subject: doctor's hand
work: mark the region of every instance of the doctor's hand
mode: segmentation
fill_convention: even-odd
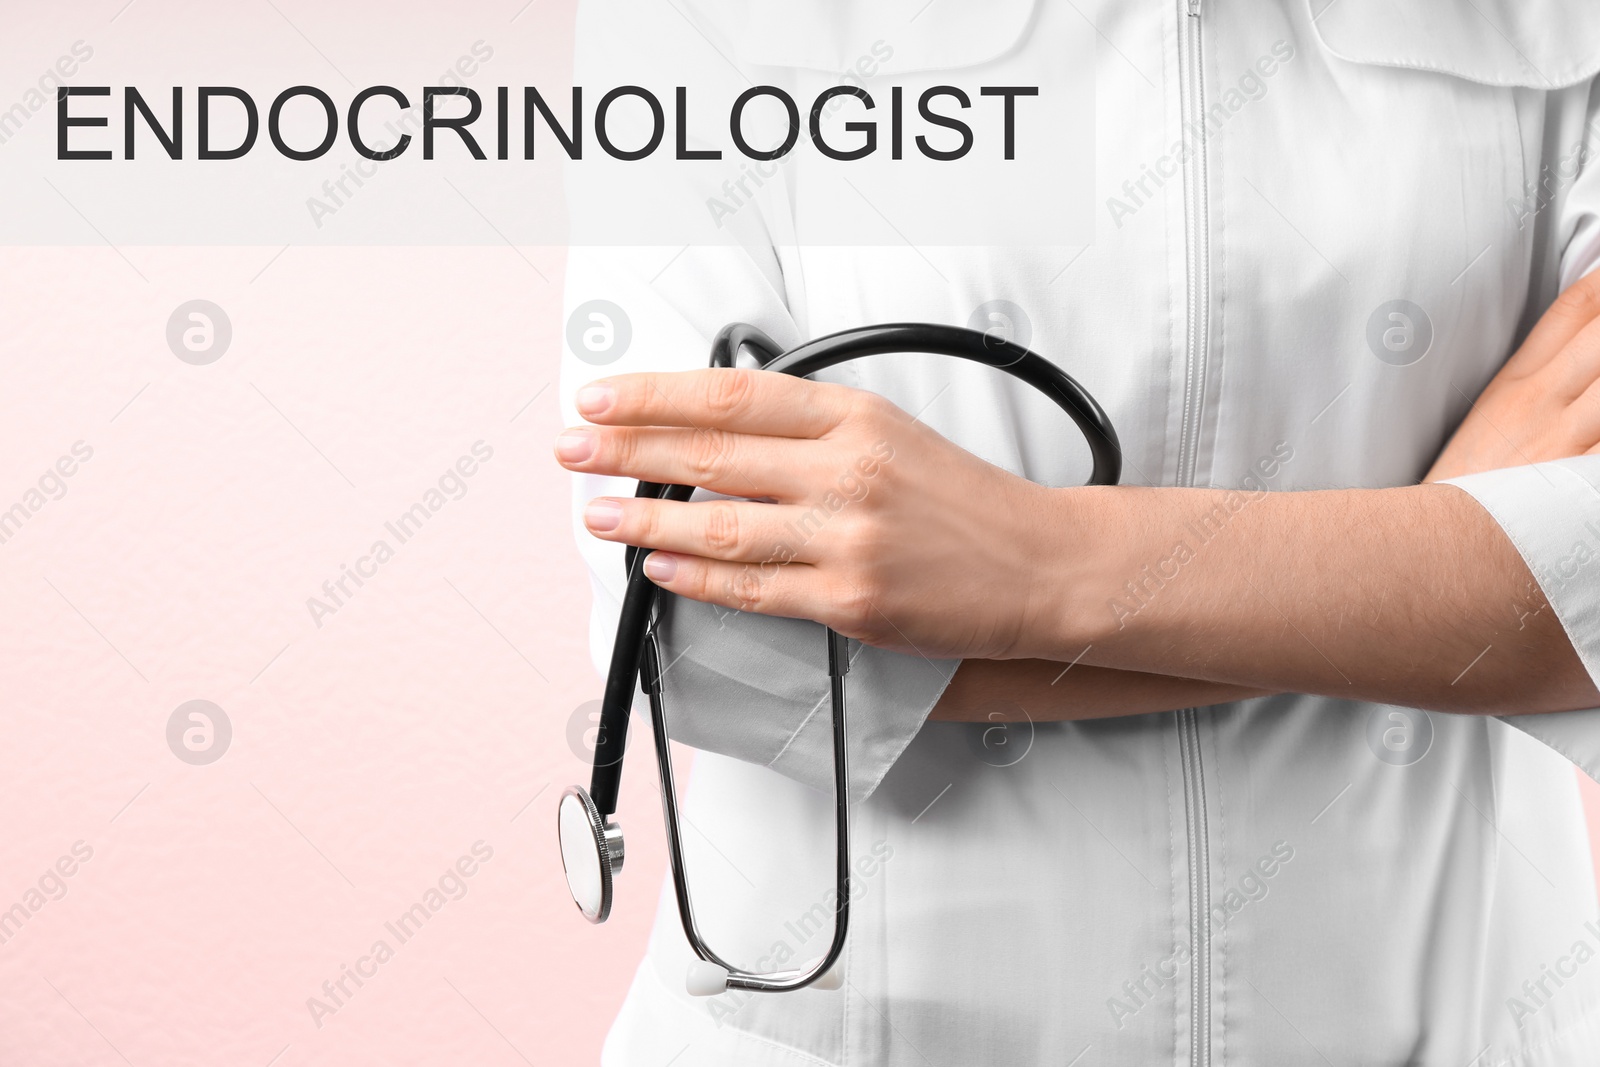
[[[1522,346],[1490,382],[1427,475],[1429,482],[1481,472],[1600,452],[1600,271],[1572,284],[1545,313]]]
[[[557,459],[571,471],[693,485],[736,500],[677,502],[630,498],[597,498],[585,508],[584,523],[595,537],[653,550],[644,563],[646,576],[673,593],[735,609],[815,620],[873,645],[934,656],[996,659],[1030,655],[1026,636],[1040,629],[1040,565],[1075,540],[1049,490],[976,458],[876,394],[771,372],[735,368],[623,375],[586,385],[575,397],[580,413],[593,425],[565,430],[556,443]]]

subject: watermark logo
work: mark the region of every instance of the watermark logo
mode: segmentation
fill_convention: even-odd
[[[1416,763],[1425,757],[1431,747],[1434,733],[1431,718],[1426,711],[1387,705],[1382,705],[1373,709],[1367,720],[1366,733],[1367,744],[1375,756],[1384,763],[1396,766],[1408,766]]]
[[[772,554],[758,565],[746,565],[728,579],[726,587],[729,597],[741,605],[741,610],[756,604],[766,582],[780,572],[780,568],[794,561],[805,546],[811,542],[832,519],[844,510],[865,500],[871,491],[870,482],[894,456],[893,445],[881,439],[838,476],[832,489],[825,491],[819,500],[806,511],[785,525],[782,539],[774,547]],[[726,615],[719,613],[719,629],[726,623]]]
[[[1407,300],[1399,299],[1386,302],[1372,312],[1366,326],[1366,342],[1378,360],[1393,366],[1408,366],[1416,363],[1426,356],[1431,347],[1434,335],[1431,319],[1419,305]]]
[[[64,498],[68,491],[67,480],[74,475],[83,463],[87,463],[94,455],[94,449],[82,439],[71,445],[70,454],[61,454],[52,466],[45,469],[34,485],[25,490],[18,500],[8,506],[0,500],[0,545],[8,543],[32,517],[48,503]]]
[[[1009,300],[997,299],[985,302],[974,310],[968,322],[968,328],[985,334],[986,342],[1002,343],[1011,342],[1026,348],[1031,340],[1031,322],[1026,312],[1017,304]]]
[[[353,564],[341,563],[338,575],[323,582],[320,596],[313,595],[305,600],[308,613],[316,628],[321,629],[328,618],[336,614],[352,600],[368,581],[376,577],[384,565],[394,558],[399,548],[411,541],[448,503],[462,499],[469,491],[469,482],[494,455],[493,447],[481,439],[470,445],[469,454],[460,455],[411,506],[383,525],[384,535],[374,540],[365,554],[358,556]]]
[[[494,48],[480,38],[449,67],[444,70],[433,84],[441,90],[438,97],[428,97],[425,102],[414,104],[402,93],[391,87],[373,87],[361,93],[352,103],[349,114],[351,137],[359,141],[364,128],[358,116],[364,103],[375,97],[385,97],[398,106],[398,115],[383,122],[383,133],[369,132],[376,144],[361,142],[360,157],[354,164],[341,164],[338,175],[324,180],[320,188],[321,196],[313,195],[305,200],[309,216],[317,230],[324,227],[324,219],[342,212],[379,172],[379,164],[397,157],[408,148],[415,134],[422,132],[425,143],[431,143],[431,124],[456,129],[471,148],[477,148],[464,124],[455,127],[455,119],[434,119],[439,97],[449,100],[460,93],[467,93],[466,80],[475,76],[494,57]],[[481,105],[473,102],[473,110]]]
[[[1107,606],[1120,631],[1146,609],[1163,590],[1180,576],[1184,568],[1198,557],[1198,553],[1227,530],[1233,518],[1253,503],[1266,497],[1271,488],[1270,483],[1295,456],[1294,448],[1281,440],[1269,452],[1259,457],[1241,479],[1239,489],[1230,489],[1212,501],[1208,509],[1183,525],[1184,536],[1162,557],[1146,565],[1124,582],[1122,594],[1107,600]]]
[[[208,300],[195,299],[182,304],[173,311],[166,325],[166,336],[169,349],[181,360],[192,365],[201,366],[216,362],[226,353],[231,342],[232,331],[230,319],[220,306]]]
[[[760,973],[800,966],[808,966],[806,946],[825,947],[838,909],[839,900],[835,889],[827,889],[809,908],[796,914],[783,924],[783,935],[774,941],[770,949],[756,961],[755,970]],[[894,856],[894,849],[887,840],[879,839],[854,859],[849,877],[847,892],[851,905],[858,904],[870,890],[872,882]],[[746,990],[730,990],[706,1000],[708,1012],[715,1025],[720,1028],[760,994]],[[834,966],[843,967],[846,963],[842,960]]]
[[[1190,962],[1192,954],[1187,942],[1178,942],[1168,955],[1154,963],[1144,965],[1136,975],[1122,983],[1119,996],[1108,997],[1107,1010],[1116,1029],[1121,1031],[1128,1020],[1140,1014],[1144,1008],[1170,994],[1163,992]],[[1270,892],[1270,883],[1296,855],[1294,847],[1285,840],[1279,840],[1238,878],[1235,884],[1227,887],[1211,908],[1211,922],[1216,932],[1221,932],[1233,918],[1247,907],[1265,900]]]
[[[383,925],[383,935],[374,940],[366,953],[357,957],[353,964],[341,963],[335,977],[325,981],[318,992],[307,998],[306,1006],[315,1029],[323,1029],[327,1019],[342,1010],[367,983],[378,976],[382,967],[394,959],[399,949],[409,942],[449,904],[464,898],[470,890],[470,882],[494,856],[494,848],[481,839],[471,845],[469,854],[462,854],[404,910]]]
[[[566,338],[569,349],[582,361],[591,365],[601,366],[614,363],[626,353],[632,338],[631,319],[621,307],[609,300],[595,299],[581,304],[572,311],[566,324]]]
[[[81,839],[70,847],[70,853],[63,854],[40,874],[35,884],[29,886],[17,901],[0,910],[0,945],[4,945],[16,937],[32,918],[48,904],[66,897],[69,889],[68,879],[72,878],[94,855],[93,847]]]
[[[1008,767],[1016,765],[1030,752],[1035,736],[1035,726],[1030,716],[1020,705],[1007,701],[997,701],[985,708],[982,720],[974,722],[968,727],[967,738],[968,747],[979,760],[991,766]]]
[[[12,139],[31,118],[45,108],[74,77],[83,63],[87,63],[94,55],[94,47],[80,38],[71,45],[69,53],[60,55],[52,67],[44,69],[31,87],[27,88],[19,100],[0,111],[0,146]]]
[[[202,766],[215,762],[225,754],[231,744],[232,734],[231,722],[225,711],[216,704],[208,700],[196,699],[184,703],[174,710],[167,723],[166,735],[169,748],[180,760],[191,765]]]
[[[595,764],[595,754],[605,735],[605,728],[602,722],[603,700],[593,699],[578,705],[569,716],[566,729],[566,737],[569,748],[575,757],[586,764]],[[616,759],[605,765],[621,761],[629,740],[624,737],[623,752],[618,753]],[[630,728],[638,719],[630,715],[629,722]]]
[[[1521,189],[1521,195],[1507,198],[1507,206],[1517,223],[1519,231],[1524,230],[1547,208],[1559,200],[1564,190],[1588,169],[1596,153],[1590,142],[1590,138],[1600,138],[1600,118],[1592,118],[1578,134],[1568,151],[1557,159],[1554,165],[1548,162],[1541,166],[1538,177],[1526,180]]]
[[[1159,201],[1163,187],[1181,173],[1189,162],[1205,153],[1208,139],[1221,133],[1232,118],[1265,96],[1269,90],[1269,80],[1297,56],[1292,42],[1280,39],[1239,74],[1234,84],[1221,84],[1203,118],[1183,121],[1181,138],[1171,144],[1167,152],[1150,163],[1142,163],[1139,174],[1124,181],[1120,189],[1122,196],[1110,196],[1105,203],[1108,213],[1117,230],[1123,227],[1125,220],[1140,211],[1146,204]]]
[[[1578,975],[1580,969],[1597,955],[1596,945],[1600,945],[1600,926],[1590,919],[1583,928],[1586,935],[1574,941],[1569,951],[1555,960],[1553,965],[1542,962],[1538,975],[1523,982],[1520,991],[1522,996],[1507,997],[1506,1007],[1519,1031],[1524,1027],[1527,1019],[1536,1015],[1556,997],[1557,992]]]

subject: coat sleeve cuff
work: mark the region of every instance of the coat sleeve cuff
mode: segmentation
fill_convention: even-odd
[[[831,794],[834,790],[830,688],[824,627],[810,621],[751,615],[679,598],[665,605],[659,627],[664,664],[663,692],[670,735],[684,744],[767,766],[794,780]],[[845,683],[848,733],[849,791],[853,802],[869,796],[920,729],[961,661],[905,655],[851,642],[852,666]]]
[[[1533,465],[1485,472],[1447,480],[1474,497],[1500,526],[1520,554],[1592,679],[1600,686],[1600,456],[1584,456]],[[1600,708],[1556,713],[1507,716],[1502,720],[1535,737],[1571,760],[1593,778],[1600,782]]]

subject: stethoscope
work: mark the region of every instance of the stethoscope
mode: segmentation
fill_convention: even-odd
[[[629,546],[625,556],[628,577],[602,704],[590,787],[572,786],[562,795],[558,813],[561,853],[569,888],[582,915],[592,923],[605,922],[612,909],[615,877],[625,856],[621,827],[613,820],[635,683],[642,685],[650,704],[671,871],[679,914],[688,943],[699,960],[690,967],[687,983],[691,995],[713,995],[729,989],[785,993],[810,986],[838,988],[841,976],[833,969],[842,951],[848,928],[851,871],[845,681],[850,665],[847,639],[831,629],[825,630],[831,703],[836,856],[834,928],[827,952],[804,968],[758,974],[731,965],[709,948],[697,926],[688,885],[661,682],[661,656],[655,629],[662,590],[643,575],[641,551]],[[764,369],[803,377],[854,359],[889,353],[925,353],[964,359],[1004,371],[1044,393],[1072,419],[1084,436],[1092,457],[1091,485],[1115,484],[1120,477],[1121,455],[1115,431],[1098,403],[1079,383],[1041,355],[992,333],[936,324],[887,324],[842,331],[782,352],[768,336],[749,324],[735,323],[721,330],[712,346],[710,366],[731,368],[740,352],[751,349]],[[637,496],[685,502],[695,490],[693,486],[639,482]]]

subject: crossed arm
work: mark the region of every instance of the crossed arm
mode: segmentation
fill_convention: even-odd
[[[1425,484],[1476,472],[1600,452],[1600,272],[1573,285],[1542,318],[1525,343],[1487,387],[1424,480]],[[1462,562],[1475,567],[1488,561],[1490,582],[1499,576],[1502,600],[1475,623],[1435,613],[1435,625],[1457,625],[1469,644],[1478,636],[1484,644],[1451,680],[1452,699],[1438,702],[1401,696],[1406,687],[1382,686],[1375,699],[1448,711],[1518,714],[1596,706],[1600,699],[1533,578],[1488,518],[1466,501],[1460,533],[1480,543],[1478,552],[1458,546]],[[1050,662],[965,661],[932,714],[938,720],[979,720],[1005,716],[1013,705],[1035,718],[1105,717],[1177,709],[1261,696],[1280,689],[1371,697],[1352,688],[1259,687],[1094,666],[1066,671]],[[1492,656],[1495,669],[1468,684],[1468,676]],[[1379,589],[1372,625],[1376,627],[1388,597]],[[1451,657],[1439,664],[1417,663],[1418,672],[1435,675]],[[1488,676],[1512,688],[1496,694]],[[1456,528],[1440,525],[1447,541]],[[1548,670],[1547,688],[1537,683]]]
[[[605,498],[590,503],[584,521],[595,537],[653,548],[645,573],[673,593],[745,610],[815,619],[874,645],[966,660],[933,714],[944,719],[992,718],[996,704],[1021,706],[1034,719],[1096,717],[1164,710],[1281,691],[1329,694],[1456,712],[1515,714],[1596,706],[1600,697],[1522,560],[1491,517],[1466,493],[1432,479],[1600,451],[1600,280],[1590,278],[1565,293],[1485,392],[1422,485],[1393,489],[1259,494],[1242,507],[1224,490],[1126,487],[1043,488],[983,462],[871,393],[757,372],[713,371],[618,376],[583,388],[576,402],[590,425],[563,432],[557,458],[571,470],[691,484],[750,500],[685,503]],[[1175,532],[1221,507],[1230,517],[1218,535],[1174,560]],[[1131,596],[1126,586],[1155,566],[1171,578]]]
[[[1240,514],[1225,536],[1214,541],[1121,632],[1108,634],[1064,675],[1059,664],[965,662],[935,710],[935,718],[988,719],[1015,703],[1035,719],[1132,714],[1237,700],[1279,691],[1312,692],[1448,711],[1508,714],[1595,706],[1595,689],[1521,560],[1490,517],[1467,494],[1451,487],[1427,485],[1403,489],[1270,494]],[[1160,523],[1172,521],[1182,504],[1154,497],[1131,505]]]

